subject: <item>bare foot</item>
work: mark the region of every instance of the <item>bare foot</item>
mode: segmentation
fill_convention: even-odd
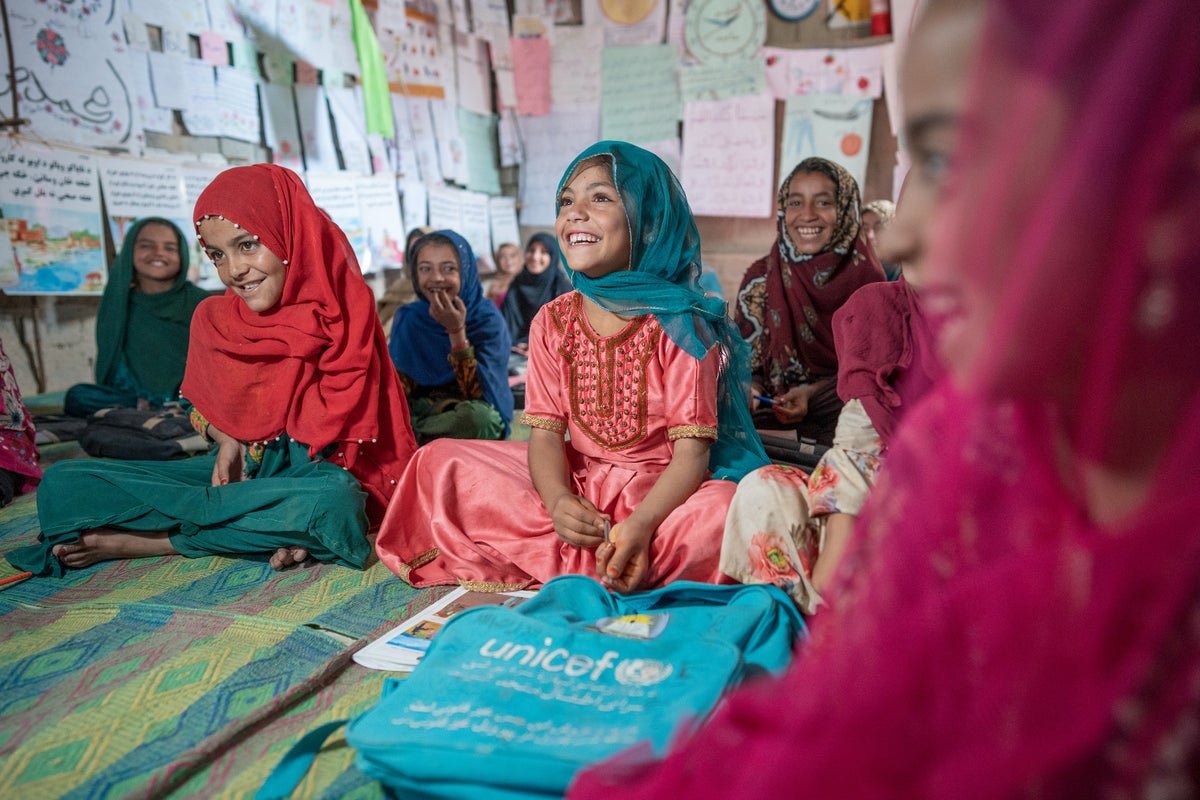
[[[85,567],[101,561],[171,555],[177,554],[166,531],[132,531],[109,528],[95,528],[82,533],[79,542],[54,546],[52,552],[66,568],[76,569]]]
[[[279,548],[269,559],[270,566],[277,570],[282,570],[297,566],[303,562],[308,558],[308,552],[305,548],[296,546]]]

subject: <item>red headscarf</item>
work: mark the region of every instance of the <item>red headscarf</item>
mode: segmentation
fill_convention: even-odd
[[[951,177],[953,204],[922,277],[921,302],[949,303],[957,312],[939,336],[955,386],[944,381],[905,419],[856,528],[831,609],[782,682],[763,682],[727,701],[702,732],[655,771],[634,778],[607,764],[585,774],[571,798],[754,797],[950,798],[954,799],[1200,797],[1200,387],[1200,19],[1193,0],[1062,0],[990,0],[973,95]]]
[[[279,304],[258,314],[232,292],[202,301],[193,317],[189,353],[182,392],[216,428],[244,442],[263,441],[285,434],[307,445],[314,458],[330,444],[338,444],[330,460],[352,471],[369,495],[368,514],[374,522],[381,518],[395,484],[415,448],[405,397],[389,358],[372,291],[367,286],[346,236],[314,202],[298,175],[280,166],[261,164],[224,170],[201,194],[193,211],[197,226],[205,216],[221,216],[253,234],[287,266],[286,278]]]
[[[876,282],[860,288],[833,316],[833,332],[839,360],[838,392],[843,401],[858,398],[885,446],[890,443],[899,416],[909,410],[933,385],[943,372],[935,351],[934,332],[922,309],[917,293],[902,276],[896,282]]]
[[[795,385],[837,375],[838,363],[832,331],[832,316],[859,287],[871,282],[885,280],[884,272],[861,230],[859,189],[853,177],[842,166],[822,158],[808,158],[800,162],[781,184],[777,202],[778,239],[769,254],[752,264],[744,275],[733,315],[740,331],[752,347],[752,377],[771,395],[782,394]],[[786,228],[786,201],[791,180],[798,172],[825,174],[836,186],[836,219],[828,247],[813,256],[799,253],[792,244]]]

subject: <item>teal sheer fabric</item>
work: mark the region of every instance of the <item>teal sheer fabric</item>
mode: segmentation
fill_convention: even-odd
[[[584,150],[571,162],[558,186],[559,193],[575,174],[581,162],[602,155],[611,161],[614,179],[628,218],[632,248],[630,269],[594,279],[573,270],[564,254],[563,261],[576,289],[606,309],[622,315],[654,315],[673,343],[694,357],[702,358],[715,343],[721,348],[722,360],[718,386],[718,439],[710,450],[710,467],[714,478],[734,480],[769,462],[749,414],[750,374],[749,369],[750,349],[728,316],[726,302],[718,295],[705,292],[701,284],[700,236],[681,184],[664,162],[653,153],[623,141],[601,141]]]

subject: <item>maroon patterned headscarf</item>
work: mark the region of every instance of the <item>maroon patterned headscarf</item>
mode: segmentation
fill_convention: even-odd
[[[781,394],[794,385],[836,375],[838,367],[832,328],[832,316],[859,287],[871,282],[884,280],[883,270],[861,231],[859,189],[852,175],[840,165],[822,158],[807,158],[800,162],[782,182],[777,198],[777,241],[768,255],[754,263],[744,276],[735,315],[740,331],[752,346],[752,373],[769,394]],[[799,173],[820,173],[831,179],[836,189],[836,218],[830,242],[820,253],[809,255],[797,251],[788,234],[785,217],[787,196],[791,180]]]

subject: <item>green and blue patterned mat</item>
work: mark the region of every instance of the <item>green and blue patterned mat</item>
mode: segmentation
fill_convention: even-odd
[[[377,562],[364,572],[329,564],[276,573],[264,560],[166,557],[104,563],[69,573],[64,579],[34,578],[0,587],[0,798],[251,797],[296,738],[323,722],[354,716],[377,702],[386,674],[365,669],[351,661],[352,652],[445,592],[410,588]],[[353,768],[353,753],[340,738],[330,742],[296,793],[297,797],[374,798],[382,796],[378,786]],[[0,512],[0,552],[34,541],[38,529],[34,495],[25,495]],[[0,580],[17,572],[0,559]]]

